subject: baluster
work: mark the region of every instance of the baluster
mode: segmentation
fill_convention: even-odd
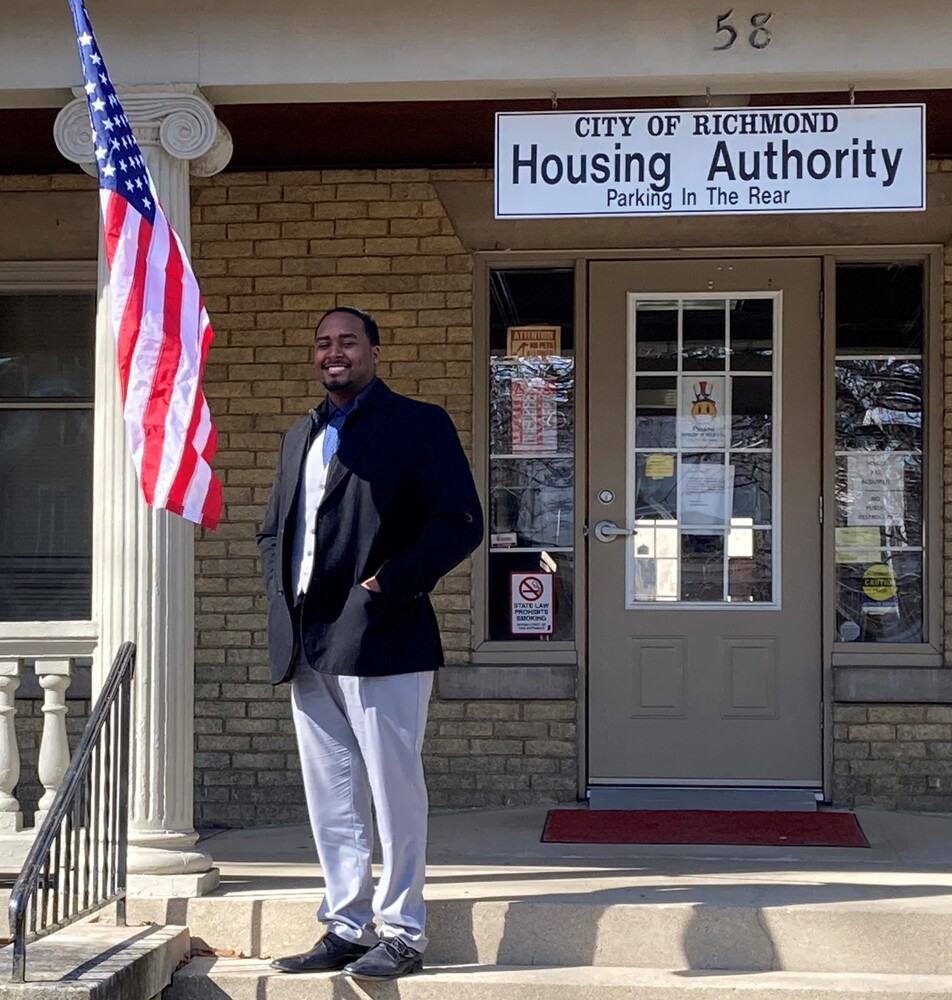
[[[20,758],[15,729],[15,693],[20,683],[18,658],[0,658],[0,832],[19,832],[23,829],[22,816],[18,801],[13,793],[20,776]]]
[[[45,694],[42,709],[44,720],[38,767],[39,779],[45,790],[38,804],[34,824],[39,827],[51,806],[58,788],[68,767],[70,756],[65,717],[67,710],[65,695],[71,681],[72,659],[56,660],[36,660],[35,670]]]

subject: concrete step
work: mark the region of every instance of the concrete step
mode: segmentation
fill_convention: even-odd
[[[585,902],[572,902],[572,895],[496,899],[436,899],[428,902],[429,961],[437,965],[528,966],[537,965],[807,972],[952,975],[952,903],[947,895],[931,897],[927,886],[903,887],[905,895],[891,899],[885,885],[878,894],[887,898],[806,904],[787,885],[785,894],[759,887],[733,891],[728,905],[700,901],[677,881],[668,896],[689,895],[692,900],[681,903],[615,901],[644,896],[644,890],[604,891],[605,903],[584,895]],[[146,900],[130,900],[130,918],[187,923],[196,949],[248,958],[266,958],[309,950],[320,933],[315,917],[317,900],[305,898],[211,898],[171,901],[172,909],[150,910]],[[845,893],[830,893],[830,899],[841,899]]]
[[[509,1000],[676,1000],[690,990],[693,1000],[763,1000],[920,1000],[947,1000],[952,993],[952,976],[929,976],[774,972],[764,973],[729,973],[696,969],[677,971],[620,967],[529,967],[470,965],[426,968],[423,973],[389,983],[363,984],[337,974],[289,975],[272,972],[264,961],[204,958],[193,960],[176,974],[161,1000],[328,1000],[369,996],[377,1000]]]
[[[189,936],[186,927],[129,926],[125,927],[89,922],[79,922],[27,946],[27,983],[22,985],[8,982],[12,965],[12,945],[0,948],[0,1000],[113,1000],[153,1000],[170,983],[173,973],[189,955]]]

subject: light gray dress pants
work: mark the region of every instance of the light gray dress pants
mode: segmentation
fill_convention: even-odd
[[[302,661],[296,667],[292,683],[292,707],[311,826],[325,881],[325,894],[316,916],[343,940],[373,946],[379,938],[398,938],[420,953],[426,948],[424,888],[428,806],[421,756],[433,671],[426,671],[382,677],[358,677],[321,674]],[[376,814],[382,857],[382,873],[375,892],[372,880],[373,821],[372,804]]]

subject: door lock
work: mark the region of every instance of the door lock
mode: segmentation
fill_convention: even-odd
[[[620,527],[610,520],[605,519],[600,521],[595,524],[593,531],[595,538],[602,542],[611,542],[614,538],[622,536],[632,536],[637,533],[632,529]]]

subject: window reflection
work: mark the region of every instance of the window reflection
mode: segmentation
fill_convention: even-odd
[[[95,296],[91,294],[34,294],[26,295],[0,295],[0,499],[0,621],[84,620],[91,616],[92,395],[95,324]]]
[[[487,619],[487,637],[492,640],[539,641],[574,637],[574,489],[575,485],[574,426],[574,271],[568,268],[495,269],[490,273],[489,500]],[[515,634],[512,625],[513,581],[526,573],[551,575],[553,594],[553,618],[549,634]],[[527,327],[544,328],[533,332],[534,347],[516,346],[515,329]]]
[[[925,409],[923,356],[924,274],[921,262],[839,264],[837,268],[837,307],[835,533],[837,639],[841,642],[921,643],[924,633],[923,413]]]

